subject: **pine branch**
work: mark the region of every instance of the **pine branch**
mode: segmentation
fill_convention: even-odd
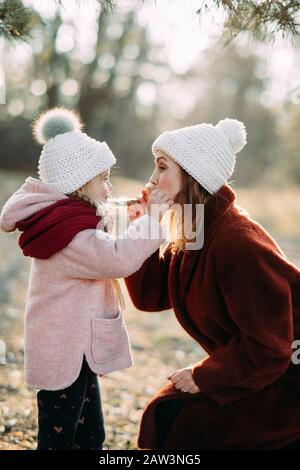
[[[208,6],[208,2],[204,2],[197,12],[200,15],[205,12],[206,14],[215,7],[225,10],[227,17],[225,25],[225,36],[229,42],[242,32],[249,32],[256,39],[268,41],[273,41],[279,33],[284,37],[290,36],[293,40],[299,35],[300,31],[299,26],[300,2],[292,0],[242,0],[213,0]]]
[[[30,33],[32,26],[33,15],[31,10],[23,5],[21,0],[0,0],[0,37],[4,37],[6,40],[10,41],[16,39],[28,40],[30,36]]]
[[[300,1],[287,0],[200,0],[201,5],[197,12],[200,15],[207,13],[214,8],[221,8],[226,12],[227,18],[225,26],[225,37],[230,41],[240,33],[245,31],[250,33],[253,37],[262,40],[273,40],[279,33],[284,37],[290,36],[293,39],[299,36],[300,28],[299,22],[300,8]],[[33,27],[33,20],[35,16],[31,9],[24,7],[22,0],[0,0],[0,36],[8,40],[16,39],[27,40],[30,38],[30,32]],[[119,0],[76,0],[78,5],[84,1],[100,6],[106,10],[112,11],[117,4]],[[65,0],[52,0],[57,3],[63,5]],[[154,0],[146,0],[149,2]]]
[[[3,37],[7,41],[19,40],[28,41],[31,37],[31,32],[37,21],[41,21],[41,18],[31,9],[24,6],[21,0],[0,0],[0,38]],[[112,11],[115,6],[115,0],[85,0],[88,1],[95,6],[98,3],[103,9]],[[65,0],[52,0],[62,6]],[[79,5],[83,0],[76,0]]]

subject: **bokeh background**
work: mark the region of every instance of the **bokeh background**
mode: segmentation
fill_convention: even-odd
[[[31,37],[26,41],[8,41],[0,35],[0,206],[22,184],[27,176],[37,177],[36,169],[41,148],[32,140],[30,124],[38,113],[47,107],[59,105],[75,108],[81,113],[87,133],[95,138],[108,141],[119,162],[111,174],[116,195],[135,195],[153,172],[152,141],[164,130],[205,122],[216,123],[225,116],[244,121],[248,132],[248,144],[238,156],[236,169],[231,181],[239,203],[274,236],[292,262],[300,265],[300,42],[297,34],[293,39],[277,34],[272,41],[261,41],[251,34],[243,31],[232,41],[224,40],[226,11],[212,7],[196,13],[202,1],[159,0],[119,0],[113,10],[105,9],[97,2],[23,0],[23,5],[30,10],[32,22]],[[185,367],[199,360],[204,353],[180,328],[171,312],[149,314],[137,312],[126,295],[126,319],[132,343],[135,367],[100,378],[107,433],[107,449],[136,449],[136,438],[141,412],[155,391],[166,382],[166,375],[178,368]],[[7,365],[0,365],[0,449],[31,449],[35,447],[36,417],[35,392],[26,388],[23,379],[23,317],[30,260],[23,257],[17,245],[17,235],[0,233],[0,346]]]

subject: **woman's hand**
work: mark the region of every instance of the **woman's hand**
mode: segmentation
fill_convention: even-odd
[[[167,378],[171,380],[175,387],[176,388],[181,391],[191,393],[193,394],[201,392],[199,388],[195,383],[193,379],[192,372],[192,367],[188,367],[188,368],[181,369],[176,371],[172,374],[170,374]]]
[[[174,203],[164,191],[158,190],[153,190],[150,194],[148,199],[146,203],[146,211],[148,215],[154,218],[159,222],[160,222],[163,216],[170,208]]]
[[[155,190],[150,193],[146,190],[142,190],[142,198],[139,198],[139,203],[129,206],[128,211],[128,217],[131,222],[137,218],[145,214],[151,216],[157,220],[159,223],[165,213],[174,203],[165,192],[159,190]]]

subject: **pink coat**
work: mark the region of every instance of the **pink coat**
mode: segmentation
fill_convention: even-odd
[[[165,234],[161,226],[152,218],[146,215],[141,217],[131,224],[121,237],[114,238],[100,228],[84,230],[78,233],[65,248],[46,260],[32,258],[25,312],[25,382],[30,387],[49,390],[58,390],[68,387],[75,381],[79,374],[84,353],[91,369],[98,374],[105,374],[132,366],[133,362],[128,334],[122,313],[114,294],[111,279],[125,277],[135,272],[152,253],[156,251],[165,238]],[[0,216],[0,231],[13,232],[16,228],[16,223],[30,216],[45,207],[67,196],[35,178],[28,177],[22,187],[11,196],[3,207]],[[150,230],[157,234],[156,238],[147,236]],[[137,231],[141,234],[136,240]]]

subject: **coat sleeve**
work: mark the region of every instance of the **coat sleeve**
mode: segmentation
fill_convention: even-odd
[[[169,245],[161,256],[159,249],[154,252],[143,264],[140,269],[129,277],[125,278],[125,282],[132,301],[135,307],[141,310],[149,312],[155,312],[170,309],[171,305],[169,297],[168,281],[169,267],[172,254],[170,246]]]
[[[142,264],[163,242],[166,236],[163,227],[150,216],[144,215],[130,224],[127,230],[119,237],[114,238],[113,236],[99,229],[89,229],[79,232],[67,246],[58,253],[54,255],[62,270],[66,275],[74,278],[89,279],[109,279],[125,277],[136,271]]]
[[[195,365],[192,370],[194,380],[202,392],[216,401],[222,406],[249,394],[261,390],[284,374],[290,363],[292,354],[293,330],[293,320],[291,290],[284,268],[285,260],[274,250],[247,241],[227,250],[231,257],[226,256],[226,252],[220,253],[216,261],[216,268],[217,284],[219,288],[229,315],[236,324],[239,332],[229,340],[227,344],[217,349],[210,355]]]

